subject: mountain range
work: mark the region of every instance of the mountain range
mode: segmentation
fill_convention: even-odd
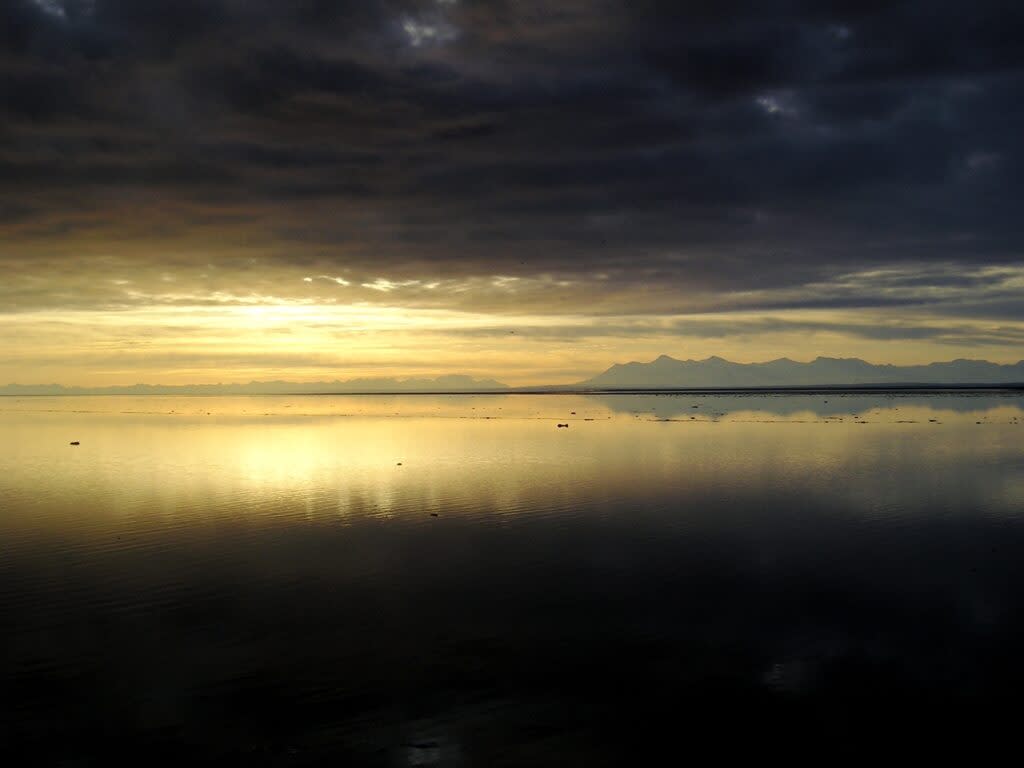
[[[269,394],[387,393],[454,392],[483,392],[508,390],[507,385],[488,379],[478,379],[463,375],[444,375],[433,378],[363,378],[318,382],[258,381],[234,384],[174,385],[139,384],[123,386],[95,387],[66,387],[58,384],[40,385],[9,384],[0,388],[0,395],[91,395],[95,394],[144,395],[172,394],[176,395]]]
[[[732,362],[716,356],[701,360],[680,360],[663,355],[648,363],[634,362],[614,365],[602,373],[574,386],[579,389],[659,389],[891,385],[971,385],[1024,384],[1024,360],[1006,366],[982,360],[961,359],[914,366],[876,365],[857,358],[835,358],[819,357],[807,363],[783,358],[767,362],[745,364]]]
[[[736,363],[714,356],[701,360],[678,360],[665,354],[652,361],[616,364],[592,378],[573,384],[512,388],[494,379],[478,379],[464,375],[445,375],[432,378],[363,378],[317,382],[257,381],[236,384],[160,385],[142,384],[102,387],[68,387],[57,384],[41,385],[8,384],[0,387],[0,395],[80,395],[103,394],[134,395],[171,394],[183,395],[258,394],[401,393],[457,393],[535,391],[700,389],[843,386],[872,386],[903,385],[907,386],[1024,385],[1024,361],[1004,365],[982,360],[961,359],[914,366],[876,365],[857,358],[837,358],[819,357],[809,362],[799,362],[785,358],[759,363]]]

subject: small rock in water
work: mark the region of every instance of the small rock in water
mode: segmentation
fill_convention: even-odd
[[[72,446],[76,446],[80,445],[80,441],[71,441],[70,444]]]

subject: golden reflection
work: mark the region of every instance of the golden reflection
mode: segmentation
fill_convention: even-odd
[[[419,519],[428,514],[497,516],[541,513],[551,508],[606,508],[653,491],[686,494],[741,487],[755,477],[763,483],[833,483],[847,494],[858,494],[856,478],[906,457],[940,468],[957,459],[969,445],[972,457],[997,457],[1024,435],[1024,415],[1018,398],[874,398],[830,396],[735,398],[699,396],[650,397],[506,396],[149,397],[11,398],[0,401],[2,493],[9,511],[2,524],[11,530],[25,524],[100,528],[99,519],[166,519],[178,525],[226,518],[275,520],[299,516],[332,521],[370,517]]]

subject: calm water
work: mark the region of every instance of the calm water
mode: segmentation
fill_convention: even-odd
[[[726,751],[745,745],[769,751],[820,742],[833,748],[994,733],[1016,722],[1024,662],[1024,398],[1010,395],[863,396],[826,395],[680,396],[81,397],[0,398],[0,681],[4,750],[31,750],[32,764],[104,765],[126,755],[144,764],[210,760],[279,765],[645,765],[667,750],[680,763],[698,744]]]

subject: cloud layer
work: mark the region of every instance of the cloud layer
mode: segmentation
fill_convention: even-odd
[[[26,324],[34,313],[138,313],[176,307],[365,306],[465,313],[464,337],[505,326],[504,316],[548,318],[535,324],[568,339],[602,338],[601,353],[614,358],[639,335],[655,347],[683,327],[698,341],[718,327],[727,346],[760,327],[758,348],[794,355],[772,328],[802,328],[881,343],[931,340],[930,352],[973,346],[990,357],[1009,360],[1022,331],[1021,204],[1024,200],[1024,9],[1005,2],[661,2],[657,0],[418,0],[7,0],[0,8],[0,301],[5,323]],[[874,357],[909,357],[908,347],[882,346]]]

